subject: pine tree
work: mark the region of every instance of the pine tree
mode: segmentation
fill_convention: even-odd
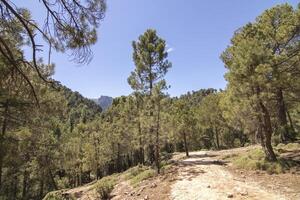
[[[155,127],[154,110],[155,112],[154,88],[160,84],[168,70],[171,66],[171,63],[167,59],[168,54],[166,48],[166,42],[162,39],[158,37],[155,30],[148,29],[144,34],[140,36],[138,40],[133,42],[133,58],[135,65],[135,69],[127,80],[133,89],[146,95],[149,103],[149,141],[148,150],[149,160],[151,164],[155,159],[158,172],[159,172],[159,151],[158,144],[156,144],[156,157],[154,151],[154,143],[153,139],[155,131]]]

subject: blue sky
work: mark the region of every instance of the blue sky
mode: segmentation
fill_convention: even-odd
[[[54,54],[51,59],[56,65],[56,71],[54,78],[73,90],[77,91],[87,97],[97,97],[101,95],[107,95],[113,97],[130,94],[132,90],[127,83],[127,78],[134,67],[132,59],[132,48],[131,43],[148,28],[156,29],[159,36],[165,39],[172,50],[169,54],[169,60],[174,64],[166,76],[167,83],[172,86],[167,92],[173,97],[190,91],[208,87],[217,88],[224,88],[226,83],[223,77],[225,69],[219,57],[230,41],[235,30],[253,20],[266,9],[278,4],[287,2],[295,6],[299,1],[243,0],[168,0],[107,0],[107,11],[106,16],[99,29],[99,38],[97,44],[92,47],[94,58],[88,65],[81,66],[72,62],[67,55],[59,54]],[[42,16],[35,0],[24,1],[16,0],[33,10],[33,16]]]

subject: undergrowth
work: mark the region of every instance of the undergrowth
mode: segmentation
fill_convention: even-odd
[[[75,200],[76,198],[72,196],[68,195],[69,196],[62,194],[67,190],[59,190],[57,191],[50,192],[42,199],[45,200]]]
[[[148,179],[155,176],[156,174],[155,170],[150,167],[141,165],[140,165],[133,167],[124,172],[124,176],[125,180],[128,180],[133,187],[135,187],[141,182],[144,180]]]
[[[114,174],[103,178],[96,182],[95,187],[96,190],[99,195],[100,199],[106,200],[104,199],[110,199],[110,194],[117,182],[118,176],[118,174]]]
[[[231,160],[234,166],[241,169],[254,170],[261,170],[265,171],[270,174],[278,174],[283,173],[293,167],[297,165],[294,160],[290,160],[280,157],[280,153],[292,151],[300,149],[300,144],[296,143],[285,144],[280,144],[275,147],[274,150],[277,156],[278,160],[275,162],[271,162],[265,159],[265,155],[262,149],[260,148],[253,149],[248,151],[248,152],[241,154],[233,154],[224,156],[223,159]]]

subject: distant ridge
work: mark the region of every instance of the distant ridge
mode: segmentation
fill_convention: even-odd
[[[95,99],[90,99],[92,100],[101,107],[103,111],[107,110],[112,104],[113,100],[113,98],[108,96],[105,96],[101,95],[100,97]]]

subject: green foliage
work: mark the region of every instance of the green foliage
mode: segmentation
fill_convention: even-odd
[[[141,165],[138,165],[138,166],[131,168],[124,173],[124,177],[125,179],[130,181],[130,182],[134,187],[138,185],[138,184],[144,180],[148,179],[156,175],[155,170],[149,167]]]
[[[252,149],[245,153],[241,154],[233,154],[225,156],[223,159],[226,159],[231,160],[234,166],[241,169],[252,170],[261,170],[265,171],[270,174],[278,174],[283,173],[294,167],[298,165],[297,162],[283,158],[280,157],[277,162],[271,162],[265,159],[265,155],[262,149],[260,148],[254,148],[256,149]],[[277,154],[283,153],[289,151],[294,151],[299,149],[299,144],[289,144],[285,145],[283,144],[279,144],[276,149],[278,152]]]
[[[285,144],[281,143],[277,145],[276,148],[278,152],[282,153],[291,151],[295,151],[300,149],[300,144],[298,143],[291,143]]]
[[[227,112],[232,114],[231,118],[238,122],[251,133],[257,131],[265,138],[263,146],[267,146],[266,156],[271,160],[276,160],[276,157],[272,149],[271,142],[273,131],[280,133],[280,139],[283,141],[294,140],[294,133],[290,131],[292,127],[292,122],[288,123],[288,110],[292,108],[295,104],[291,97],[300,95],[296,92],[299,87],[299,76],[295,75],[299,73],[299,47],[300,49],[299,33],[300,19],[299,21],[300,10],[287,4],[282,4],[269,9],[263,12],[253,23],[249,23],[235,32],[230,45],[224,52],[221,57],[225,65],[228,70],[225,77],[228,82],[227,95],[227,101],[231,102],[230,108]],[[241,116],[245,116],[244,120],[234,119],[234,116]]]
[[[113,175],[105,177],[98,181],[97,182],[95,185],[96,190],[99,195],[100,199],[107,200],[105,199],[110,199],[110,194],[116,184],[117,180],[117,175]]]
[[[155,176],[156,174],[155,170],[151,169],[147,169],[149,170],[146,170],[140,173],[131,179],[130,182],[134,187],[138,185],[138,184],[144,180],[148,179]]]
[[[279,162],[270,162],[266,160],[265,161],[265,156],[264,152],[260,149],[253,149],[255,150],[250,150],[250,151],[243,155],[239,155],[235,157],[231,158],[233,162],[234,166],[235,166],[242,169],[253,170],[260,170],[267,171],[267,173],[271,174],[275,173],[276,174],[283,173],[284,171],[284,169],[281,163]]]
[[[67,196],[63,194],[66,190],[60,190],[58,191],[54,191],[47,194],[43,199],[44,200],[75,200],[76,198],[71,196]]]
[[[22,63],[23,74],[4,56],[0,54],[0,122],[1,128],[0,139],[1,197],[15,200],[41,199],[47,192],[57,190],[47,195],[48,199],[62,199],[63,188],[76,187],[108,175],[127,170],[123,175],[135,186],[144,180],[154,176],[155,172],[151,167],[155,161],[157,170],[167,171],[171,166],[168,161],[172,152],[185,150],[216,149],[237,147],[259,142],[264,146],[284,141],[296,139],[300,132],[299,73],[299,54],[300,44],[299,40],[300,10],[285,4],[266,10],[252,23],[246,25],[235,32],[230,45],[221,56],[227,70],[225,77],[229,84],[224,92],[210,88],[191,92],[179,97],[170,97],[163,92],[168,88],[164,78],[171,66],[166,48],[166,41],[159,37],[155,30],[148,30],[133,42],[133,59],[135,67],[127,81],[135,92],[131,95],[115,98],[111,107],[101,114],[101,108],[92,101],[54,81],[56,90],[44,83],[31,65]],[[269,149],[251,151],[244,155],[229,155],[226,159],[232,159],[235,165],[242,168],[265,170],[270,173],[280,173],[295,165],[292,161],[279,158],[277,162],[266,161],[265,156],[270,157],[273,151]],[[68,25],[58,32],[67,34],[61,35],[52,42],[57,43],[57,39],[61,38],[63,43],[54,48],[59,49],[75,49],[92,44],[96,41],[94,28],[96,21],[88,23],[86,20],[95,18],[89,13],[83,13],[81,24],[89,28],[85,31],[78,32]],[[2,22],[1,26],[11,26],[13,31],[2,37],[11,48],[14,57],[18,62],[24,58],[22,49],[28,38],[23,33],[21,24],[13,18]],[[117,180],[117,176],[109,176],[98,181],[96,187],[101,197],[107,199]],[[50,79],[55,67],[37,62],[38,67],[44,78]],[[105,11],[103,0],[86,1],[93,14],[97,10]],[[298,143],[284,145],[280,144],[275,148],[279,153],[292,151],[300,148]],[[27,19],[31,19],[30,13],[24,9],[18,12]]]

